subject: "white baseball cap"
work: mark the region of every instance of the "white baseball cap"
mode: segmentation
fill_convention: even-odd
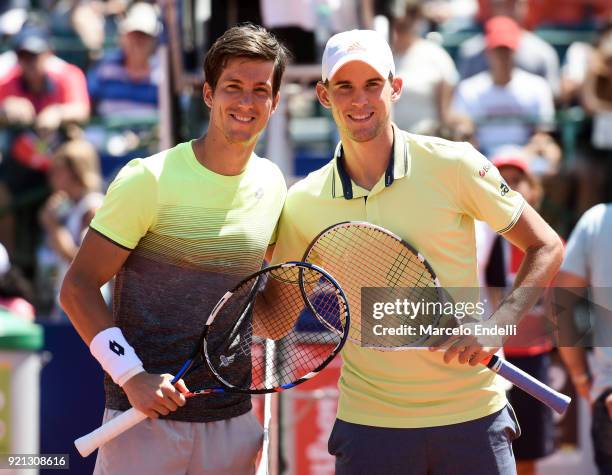
[[[329,39],[324,50],[322,62],[322,80],[325,81],[332,78],[335,73],[345,64],[352,61],[361,61],[371,66],[385,79],[391,74],[395,75],[395,67],[392,52],[386,40],[377,32],[373,30],[352,30],[336,34]]]
[[[150,4],[142,2],[136,2],[129,9],[126,16],[120,23],[120,31],[123,33],[128,33],[134,31],[138,31],[149,35],[155,37],[161,32],[161,25],[159,21],[156,8]]]

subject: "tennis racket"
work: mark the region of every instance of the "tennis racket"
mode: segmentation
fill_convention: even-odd
[[[416,331],[414,337],[403,335],[399,337],[393,335],[373,336],[373,319],[362,320],[362,308],[372,308],[373,301],[384,302],[393,288],[406,288],[412,299],[428,302],[445,302],[449,297],[442,289],[434,271],[423,255],[399,237],[384,228],[365,222],[347,222],[334,225],[324,230],[315,238],[306,251],[303,260],[322,267],[334,275],[344,290],[350,302],[352,319],[348,338],[354,343],[383,351],[398,350],[422,346],[428,336],[420,336]],[[562,415],[569,405],[571,398],[554,390],[520,369],[495,355],[482,362],[489,368]],[[423,317],[419,315],[406,321],[410,326],[424,324],[438,326],[449,324],[441,315]],[[362,288],[368,288],[368,292],[362,292]],[[367,297],[370,301],[361,301]]]
[[[233,392],[253,394],[277,392],[289,389],[315,376],[336,356],[345,343],[350,322],[348,303],[343,291],[333,277],[315,265],[291,262],[265,268],[247,277],[221,298],[205,321],[196,347],[172,380],[173,385],[197,366],[206,364],[217,382],[218,386],[193,389],[185,397],[194,397],[214,393]],[[102,445],[145,419],[146,415],[135,408],[131,408],[92,432],[76,440],[75,444],[81,456],[86,456]],[[300,317],[306,317],[317,322],[305,330],[299,326]],[[236,371],[237,364],[244,371]]]

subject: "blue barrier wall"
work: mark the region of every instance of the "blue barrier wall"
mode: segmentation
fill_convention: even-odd
[[[40,454],[62,454],[66,453],[70,455],[70,471],[41,470],[40,475],[53,475],[62,474],[87,475],[92,474],[95,462],[96,452],[85,459],[80,456],[73,444],[73,440],[98,427],[101,422],[104,404],[103,373],[97,361],[92,357],[83,341],[69,323],[62,324],[44,324],[45,350],[51,358],[41,371]]]

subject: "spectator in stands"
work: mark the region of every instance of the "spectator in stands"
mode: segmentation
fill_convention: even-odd
[[[98,155],[94,147],[87,141],[77,139],[68,141],[60,147],[54,155],[48,175],[52,193],[41,210],[39,216],[41,225],[45,232],[45,245],[54,255],[55,259],[45,259],[45,269],[39,269],[40,273],[49,276],[53,276],[53,282],[38,282],[51,289],[50,293],[55,303],[65,273],[76,254],[94,213],[103,201],[103,196],[100,192],[102,182]],[[51,318],[58,317],[60,310],[56,302],[51,314]],[[53,271],[48,268],[55,264]]]
[[[161,27],[156,9],[153,5],[138,1],[131,7],[119,26],[121,48],[111,52],[105,57],[88,73],[88,82],[89,92],[93,102],[95,114],[103,118],[117,116],[147,119],[158,116],[158,86],[161,72],[156,52],[157,38],[161,31]]]
[[[534,34],[522,28],[514,59],[515,63],[518,68],[546,79],[554,94],[558,96],[560,76],[558,56],[553,47]],[[486,52],[486,43],[484,34],[477,34],[463,43],[459,50],[457,63],[461,78],[465,79],[487,70],[488,56]],[[481,2],[481,6],[486,3],[486,10],[483,14],[483,22],[487,22],[491,18],[497,16],[506,16],[514,19],[521,26],[527,10],[527,0],[491,0],[487,2]]]
[[[36,235],[36,227],[34,217],[44,195],[46,183],[45,171],[50,162],[49,149],[62,138],[60,128],[71,123],[85,122],[89,116],[89,99],[84,75],[78,68],[61,60],[52,54],[48,37],[42,29],[27,24],[13,39],[13,47],[18,61],[0,77],[0,125],[8,129],[9,134],[6,158],[0,164],[0,209],[9,210],[17,194],[28,195],[29,208],[20,210],[19,217],[25,224],[27,229],[19,244],[26,246],[25,242],[33,242]],[[0,224],[0,241],[5,244],[10,255],[14,253],[16,226],[13,213],[6,211]],[[34,249],[25,249],[25,254],[32,254]]]
[[[535,461],[551,454],[554,448],[554,427],[552,410],[516,387],[511,387],[509,394],[509,398],[521,424],[522,436],[512,442],[517,462],[517,471],[519,475],[531,475],[535,473]],[[502,299],[511,288],[524,257],[524,252],[497,234],[483,222],[477,222],[477,245],[479,270],[481,274],[481,282],[486,285],[491,307],[496,308],[501,303]],[[517,335],[507,339],[504,345],[505,356],[509,361],[528,373],[548,384],[548,372],[550,365],[550,352],[553,347],[549,329],[546,324],[544,306],[537,303],[523,318],[518,326]],[[498,155],[492,159],[492,164],[496,166],[508,186],[513,190],[518,191],[533,208],[538,210],[542,199],[542,187],[540,181],[531,171],[528,162],[524,156],[514,154]]]
[[[555,308],[562,310],[558,317],[559,327],[563,330],[559,350],[578,394],[592,404],[592,422],[591,431],[595,460],[600,474],[612,474],[612,311],[612,274],[610,270],[612,263],[611,245],[612,237],[612,204],[598,204],[586,212],[581,218],[569,238],[565,258],[560,271],[555,280]],[[592,324],[591,331],[593,351],[593,357],[589,365],[583,341],[578,340],[580,333],[575,333],[573,318],[573,310],[578,298],[583,296],[588,289],[590,302],[595,305],[591,320]]]
[[[432,135],[439,126],[447,122],[454,87],[458,80],[458,74],[452,60],[446,51],[436,43],[419,37],[418,27],[422,19],[422,6],[420,0],[402,0],[401,7],[397,12],[399,16],[393,19],[394,31],[393,46],[397,75],[403,79],[403,88],[401,98],[395,103],[393,112],[394,120],[400,128],[412,132]]]
[[[566,52],[561,79],[561,104],[568,106],[572,106],[581,103],[583,87],[590,65],[597,64],[598,60],[590,58],[595,51],[601,47],[602,41],[612,33],[612,12],[602,23],[598,29],[598,34],[593,43],[589,43],[582,41],[576,41],[571,44]]]
[[[97,59],[104,46],[105,34],[110,33],[106,30],[114,31],[114,19],[125,12],[128,5],[128,0],[64,0],[56,3],[50,22],[52,32],[62,39],[70,41],[78,47],[79,41],[87,51],[90,59]],[[113,27],[107,27],[108,22]]]
[[[0,243],[0,309],[7,310],[13,314],[29,321],[34,320],[35,316],[34,306],[32,304],[34,297],[34,293],[30,285],[17,268],[12,266],[7,252],[3,245]]]
[[[577,150],[578,160],[576,169],[578,182],[578,191],[576,207],[578,213],[583,213],[597,203],[612,200],[612,161],[610,157],[612,149],[612,15],[601,30],[595,44],[587,58],[583,82],[580,89],[581,103],[589,119],[582,124],[582,132],[578,136],[578,146]]]
[[[522,146],[528,143],[535,133],[546,133],[552,129],[554,118],[554,108],[552,92],[546,81],[540,77],[514,67],[513,56],[520,42],[521,32],[519,27],[510,17],[494,17],[488,21],[485,27],[486,31],[487,54],[490,69],[462,81],[458,85],[453,104],[454,113],[471,118],[476,127],[476,137],[481,151],[486,155],[492,155],[498,147],[509,144]]]
[[[540,0],[529,2],[529,7],[528,12],[525,18],[525,28],[534,29],[540,27],[551,27],[577,29],[584,28],[588,29],[593,27],[597,22],[603,19],[612,12],[612,3],[608,0]]]
[[[17,62],[13,51],[5,51],[5,46],[9,41],[9,39],[20,31],[27,19],[27,9],[29,5],[29,1],[11,0],[0,0],[0,50],[3,52],[0,55],[0,75],[4,74],[7,69]]]
[[[360,20],[360,24],[361,28],[375,30],[375,17],[383,17],[388,25],[391,25],[394,17],[398,16],[393,13],[395,0],[360,0],[359,6]]]
[[[612,33],[612,21],[607,28],[603,30],[596,47],[591,55],[582,91],[582,101],[585,111],[593,116],[592,144],[596,149],[612,151]]]
[[[449,31],[456,31],[472,25],[478,9],[478,5],[476,0],[418,0],[421,5],[423,18],[426,31],[438,31],[442,30]],[[387,18],[391,26],[394,18],[398,16],[397,11],[398,7],[404,9],[403,0],[361,0],[360,10],[362,27],[366,29],[374,29],[374,16],[381,15]]]
[[[69,122],[85,122],[89,116],[88,96],[83,75],[79,69],[52,56],[49,40],[44,31],[36,27],[26,26],[14,39],[14,50],[19,61],[0,78],[0,120],[3,125],[12,126],[32,126],[39,131],[54,132],[62,125]]]
[[[319,61],[326,42],[332,34],[341,31],[348,30],[358,27],[360,22],[357,10],[369,10],[370,14],[363,12],[365,16],[371,16],[372,3],[361,0],[285,0],[281,2],[274,0],[261,0],[261,14],[263,25],[267,28],[288,47],[297,63],[306,64],[313,64]]]
[[[571,44],[568,48],[565,55],[564,63],[561,69],[560,95],[559,100],[561,106],[567,107],[574,106],[580,103],[581,97],[581,93],[591,55],[593,51],[593,46],[587,42],[577,41]]]
[[[317,26],[317,13],[314,2],[310,0],[291,0],[280,2],[272,0],[261,0],[260,4],[262,23],[268,29],[288,47],[292,54],[294,61],[299,64],[312,64],[318,61],[317,39],[315,33]],[[327,28],[328,24],[321,24],[320,29]]]

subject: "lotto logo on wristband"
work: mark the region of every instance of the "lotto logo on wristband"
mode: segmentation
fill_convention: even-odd
[[[109,342],[109,346],[110,350],[119,356],[121,356],[125,354],[125,350],[123,346],[119,344],[116,341],[112,340],[110,341]]]

